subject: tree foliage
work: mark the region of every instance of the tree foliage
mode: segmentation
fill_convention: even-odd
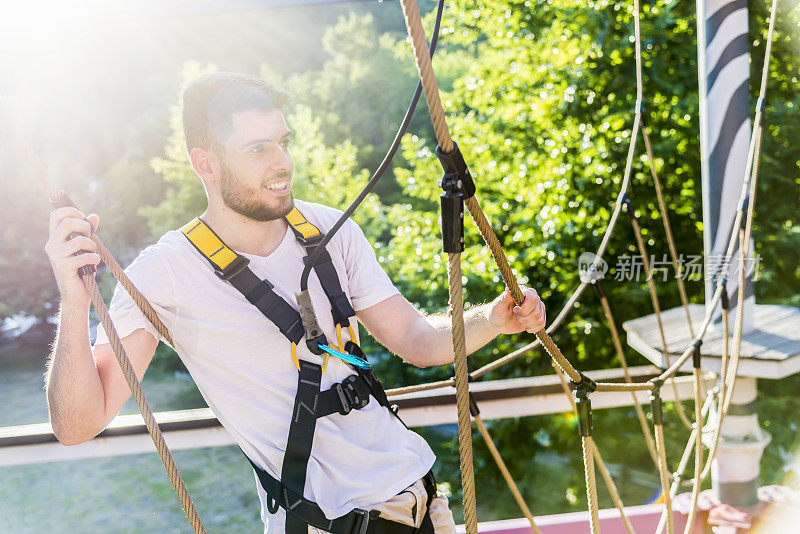
[[[477,198],[492,223],[519,281],[537,289],[553,318],[578,284],[578,256],[597,248],[617,199],[629,144],[636,97],[632,4],[610,0],[512,0],[501,2],[457,0],[448,3],[434,63],[451,132],[469,164],[478,187]],[[375,16],[349,14],[325,30],[315,64],[290,73],[269,61],[261,66],[261,75],[295,95],[286,119],[294,130],[295,196],[343,209],[356,195],[387,149],[417,81],[408,41],[396,21],[375,9]],[[680,254],[702,253],[695,18],[693,3],[656,0],[642,6],[645,115]],[[403,294],[426,312],[444,312],[447,300],[446,258],[441,252],[437,181],[441,175],[426,106],[421,103],[391,171],[354,216],[374,245],[379,260]],[[797,79],[800,68],[799,10],[781,7],[770,71],[754,235],[762,260],[756,289],[758,301],[800,305],[800,233],[798,227],[800,163]],[[186,158],[178,101],[170,111],[164,152],[153,159],[139,140],[101,176],[98,195],[87,194],[87,205],[123,210],[120,217],[104,217],[104,230],[133,250],[205,210],[205,194]],[[585,504],[575,419],[570,413],[556,416],[492,421],[488,424],[510,467],[535,510],[554,512],[577,509]],[[567,357],[582,370],[618,366],[596,298],[587,291],[554,336]],[[597,415],[597,440],[608,461],[619,467],[626,504],[639,504],[650,486],[629,474],[650,469],[644,443],[628,443],[636,432],[631,410],[614,410]],[[641,138],[637,140],[630,192],[650,253],[659,257],[668,250]],[[467,306],[491,300],[504,287],[490,255],[468,215],[463,268]],[[480,483],[481,520],[519,515],[508,499],[483,499],[506,491],[484,446],[476,442],[476,472]],[[620,283],[607,279],[606,289],[618,323],[652,312],[645,281]],[[0,292],[0,317],[17,312],[45,313],[37,303],[54,300],[52,280],[26,293],[4,283]],[[452,373],[448,367],[419,369],[380,355],[376,366],[387,387],[444,378]],[[440,478],[452,487],[454,508],[460,500],[455,436],[443,428],[422,431],[440,450]],[[750,5],[751,89],[755,101],[764,50],[769,6],[759,1]],[[546,354],[535,351],[490,374],[487,378],[505,378],[552,372]],[[531,335],[501,337],[469,359],[472,369],[531,341]],[[623,254],[637,254],[630,225],[622,215],[605,257],[611,265]],[[687,436],[671,410],[668,414],[669,457],[674,460]],[[675,282],[658,284],[663,309],[679,305]],[[190,62],[182,72],[183,84],[217,66]],[[2,255],[0,273],[4,277],[21,277],[20,266]],[[3,224],[2,243],[18,243],[25,232]],[[772,482],[782,466],[772,458],[761,476]],[[703,302],[702,282],[688,283],[691,301]],[[43,259],[39,251],[24,247],[14,257]],[[125,232],[130,221],[147,221],[147,231]],[[15,206],[0,216],[17,219],[24,208]],[[143,116],[139,128],[150,128],[157,121]],[[778,440],[786,449],[795,437],[783,434]],[[17,194],[13,185],[0,183],[0,192]],[[631,352],[628,357],[634,365],[646,362]],[[383,350],[371,342],[373,354]],[[601,505],[611,504],[601,493]]]

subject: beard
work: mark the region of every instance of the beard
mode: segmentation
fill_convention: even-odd
[[[278,198],[276,204],[272,205],[266,204],[257,200],[260,191],[254,188],[249,187],[236,180],[225,163],[221,161],[221,177],[220,184],[222,201],[231,210],[247,218],[260,222],[267,222],[285,217],[293,208],[293,197],[291,193],[285,197]],[[291,175],[287,172],[283,172],[274,179],[280,180],[284,178],[290,181]]]

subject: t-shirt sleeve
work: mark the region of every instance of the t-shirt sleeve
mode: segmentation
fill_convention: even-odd
[[[160,319],[169,325],[168,318],[174,315],[174,291],[170,275],[156,248],[152,246],[143,250],[131,264],[124,270],[135,286],[144,296],[156,311]],[[119,337],[123,339],[138,329],[143,328],[159,341],[164,339],[155,327],[146,317],[122,285],[118,282],[115,288],[109,308],[109,312]],[[98,323],[95,346],[109,342],[109,338],[102,325]]]
[[[394,285],[377,260],[374,250],[364,235],[360,227],[354,222],[348,219],[341,229],[343,234],[343,254],[346,266],[351,304],[356,311],[364,310],[400,292]]]

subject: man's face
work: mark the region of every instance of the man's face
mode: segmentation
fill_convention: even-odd
[[[291,211],[293,204],[291,189],[294,166],[289,150],[292,132],[288,129],[281,111],[276,109],[271,111],[252,110],[236,113],[232,116],[230,134],[222,145],[220,191],[224,204],[237,213],[251,219],[264,222],[281,218]]]

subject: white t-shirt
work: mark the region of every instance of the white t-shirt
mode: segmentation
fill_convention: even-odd
[[[280,475],[297,385],[297,370],[290,356],[290,344],[275,325],[230,284],[216,277],[209,263],[178,230],[167,232],[156,244],[146,248],[125,271],[155,309],[173,337],[174,346],[208,404],[248,457],[277,479]],[[337,413],[318,419],[307,473],[304,497],[316,502],[329,519],[336,518],[355,508],[366,508],[389,499],[424,475],[434,463],[434,454],[423,438],[408,429],[371,396],[369,405],[346,416]],[[399,293],[380,266],[360,228],[348,219],[327,246],[343,288],[356,312],[369,307]],[[268,257],[241,254],[250,259],[249,267],[258,277],[269,280],[278,294],[296,308],[294,293],[298,290],[305,252],[289,227],[281,243]],[[118,283],[109,309],[121,338],[143,327],[158,340],[164,340]],[[308,285],[319,322],[328,340],[335,343],[336,338],[330,305],[313,271]],[[327,231],[342,214],[338,210],[296,200],[297,209],[323,231]],[[323,391],[355,372],[339,359],[331,356],[320,385]],[[257,483],[263,517],[271,533],[284,531],[285,511],[281,508],[274,517],[266,511],[266,495]],[[298,346],[298,357],[321,364],[323,358],[312,354],[302,341]],[[109,338],[99,327],[96,344],[107,343]]]

